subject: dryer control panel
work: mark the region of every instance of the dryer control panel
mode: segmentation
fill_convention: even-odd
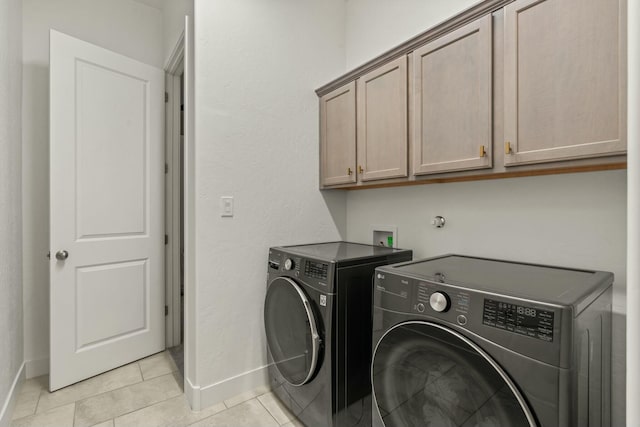
[[[288,276],[299,280],[321,291],[333,293],[333,283],[331,279],[333,276],[334,268],[332,264],[318,260],[301,257],[291,253],[282,252],[272,248],[269,252],[268,265],[268,274],[277,276],[282,275]]]

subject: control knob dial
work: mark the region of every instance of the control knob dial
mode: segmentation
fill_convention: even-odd
[[[293,269],[295,265],[293,260],[289,258],[287,258],[284,263],[284,269],[288,271]]]
[[[437,312],[446,312],[450,307],[450,300],[448,296],[443,292],[438,292],[438,291],[431,294],[429,302],[432,309]]]

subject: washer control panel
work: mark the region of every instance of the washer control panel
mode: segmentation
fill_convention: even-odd
[[[421,276],[417,274],[399,274],[396,266],[378,267],[374,276],[373,311],[374,328],[384,328],[387,322],[418,321],[432,322],[445,327],[454,328],[470,337],[477,336],[510,349],[518,353],[555,366],[569,366],[572,362],[565,356],[573,344],[572,332],[564,333],[561,326],[566,319],[572,320],[571,308],[543,302],[530,301],[504,294],[497,295],[483,290],[480,285],[447,282],[452,275],[450,271],[441,271],[436,274],[432,271],[427,275]]]
[[[484,299],[483,318],[483,324],[489,326],[549,342],[553,342],[554,314],[552,311],[548,311],[537,308],[509,303],[491,299]]]
[[[468,314],[469,308],[470,294],[464,290],[449,288],[445,291],[444,286],[430,282],[418,281],[414,286],[414,302],[415,300],[414,311],[421,313],[445,313],[451,310],[459,314]],[[425,311],[425,307],[429,308]]]

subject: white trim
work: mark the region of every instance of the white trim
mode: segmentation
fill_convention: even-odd
[[[165,71],[165,97],[168,96],[169,102],[165,102],[165,164],[168,169],[165,169],[164,189],[165,197],[165,221],[164,230],[165,234],[169,239],[169,244],[165,244],[164,252],[165,258],[165,308],[166,312],[165,319],[165,348],[170,348],[176,345],[174,340],[173,319],[173,298],[172,294],[173,282],[173,246],[171,243],[174,238],[172,234],[173,224],[173,192],[172,177],[173,173],[172,160],[172,155],[173,131],[174,125],[172,111],[172,101],[174,97],[173,90],[173,82],[174,76]]]
[[[184,63],[184,155],[183,162],[184,172],[183,176],[184,182],[183,194],[184,202],[183,220],[184,228],[184,335],[184,376],[191,384],[198,383],[198,332],[196,266],[196,237],[195,228],[196,224],[195,205],[195,86],[195,53],[193,20],[189,16],[185,16]],[[200,393],[186,394],[192,408],[201,408]]]
[[[199,411],[202,409],[201,400],[201,390],[200,386],[193,385],[189,379],[185,375],[184,384],[184,392],[191,407],[192,411]]]
[[[184,28],[178,39],[165,65],[164,69],[167,73],[175,75],[179,75],[182,71],[178,69],[181,61],[184,56],[184,50],[185,34]]]
[[[201,408],[206,408],[247,391],[269,386],[268,373],[268,364],[226,379],[203,387],[199,389],[200,395],[199,397]]]
[[[14,408],[17,397],[21,387],[25,380],[25,368],[26,362],[23,362],[20,367],[15,377],[10,390],[5,400],[1,411],[0,412],[0,427],[6,427],[10,426]]]
[[[45,358],[26,360],[25,363],[26,379],[34,378],[43,375],[49,374],[50,368],[50,361],[49,357],[43,357]]]
[[[169,348],[180,344],[181,340],[180,331],[180,311],[181,307],[180,284],[180,244],[179,240],[180,228],[180,176],[182,172],[182,165],[179,165],[181,140],[180,129],[180,76],[184,73],[185,33],[183,29],[165,66],[165,91],[168,95],[168,101],[165,105],[165,161],[169,169],[165,177],[165,232],[169,238],[169,242],[165,248],[165,304],[168,308],[168,313],[165,319],[165,347]]]
[[[626,423],[630,426],[640,425],[640,406],[636,401],[640,388],[640,340],[638,336],[640,329],[640,312],[636,309],[640,303],[640,267],[637,260],[640,254],[640,123],[638,119],[640,111],[640,29],[637,25],[640,20],[640,1],[628,1],[627,29],[628,33],[627,38],[628,65],[627,74],[628,81],[627,114],[627,139],[628,143],[627,168],[627,305],[626,313],[627,317],[626,339],[627,347],[626,359],[627,363],[626,412]]]
[[[166,349],[181,344],[181,321],[180,317],[181,305],[180,285],[181,281],[180,260],[181,256],[180,245],[180,225],[181,217],[180,206],[182,165],[180,163],[180,155],[182,143],[182,137],[180,133],[180,98],[181,86],[179,74],[182,74],[182,60],[181,58],[177,69],[178,75],[166,73],[165,78],[165,90],[168,95],[168,100],[165,104],[165,162],[168,168],[165,178],[165,232],[169,240],[165,247],[165,304],[168,308],[167,314],[165,318],[166,332]]]

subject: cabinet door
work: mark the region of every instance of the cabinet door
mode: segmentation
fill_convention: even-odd
[[[320,114],[321,118],[320,135],[321,186],[326,186],[342,184],[355,183],[356,179],[355,167],[356,163],[356,98],[355,94],[356,88],[354,81],[320,98]]]
[[[414,51],[413,127],[414,131],[413,170],[416,175],[491,167],[492,103],[492,54],[491,15],[487,15]]]
[[[361,181],[366,181],[407,176],[407,151],[408,147],[407,122],[407,56],[403,56],[361,77],[357,82],[358,148],[358,170]]]
[[[582,158],[625,153],[626,147],[625,38],[624,0],[519,0],[505,7],[505,89],[505,166]]]

